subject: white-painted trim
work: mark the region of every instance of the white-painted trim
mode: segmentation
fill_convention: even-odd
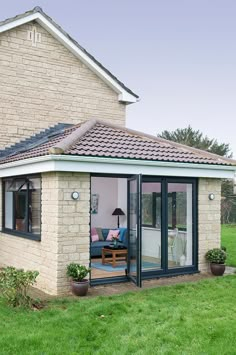
[[[36,20],[38,17],[39,13],[34,13],[29,15],[15,20],[8,23],[4,24],[0,26],[0,33],[10,30],[14,28],[22,25],[29,22]]]
[[[36,21],[47,31],[77,57],[87,66],[98,76],[110,87],[118,94],[118,100],[124,102],[130,103],[134,103],[138,101],[136,97],[128,92],[105,71],[98,65],[85,53],[69,39],[39,12],[32,14],[0,26],[0,33],[4,32],[34,20]]]
[[[121,159],[77,156],[50,155],[47,156],[18,161],[2,165],[0,165],[0,177],[55,171],[78,172],[121,174],[138,174],[160,176],[191,177],[222,178],[234,178],[236,166],[224,166],[200,164],[174,163],[170,162],[163,162]]]

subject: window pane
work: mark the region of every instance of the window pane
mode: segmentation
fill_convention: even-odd
[[[27,198],[27,191],[18,191],[20,192],[15,192],[15,212],[16,230],[19,231],[27,231],[27,211],[26,213],[27,205],[26,206]]]
[[[5,191],[5,228],[13,229],[13,192],[11,192]]]
[[[4,209],[5,213],[5,228],[11,229],[13,230],[35,234],[40,234],[41,214],[40,216],[41,208],[41,182],[40,178],[28,177],[23,178],[6,179],[5,183],[5,205]]]
[[[161,267],[161,182],[142,182],[142,214],[143,218],[142,235],[142,271],[159,270]]]
[[[192,229],[192,184],[176,183],[168,183],[168,196],[171,196],[171,198],[168,197],[168,210],[172,208],[172,217],[171,228],[170,225],[170,220],[167,222],[169,223],[168,230],[168,268],[178,267],[191,266],[193,261],[192,258],[192,240],[193,236]]]
[[[168,195],[168,228],[172,229],[173,227],[174,229],[173,222],[173,195],[171,194],[172,195]]]
[[[156,228],[161,229],[161,197],[159,193],[159,196],[156,197],[156,225],[155,223]]]
[[[40,183],[40,179],[38,178],[33,178],[35,179],[30,179],[30,186],[29,207],[29,232],[35,234],[40,234],[40,230],[41,210],[41,196]]]
[[[153,198],[152,193],[148,194],[144,193],[146,194],[142,194],[142,224],[144,225],[148,225],[152,226],[153,224],[153,220],[152,222],[153,216]]]

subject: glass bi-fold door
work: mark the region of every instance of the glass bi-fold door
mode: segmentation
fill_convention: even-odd
[[[195,271],[197,263],[196,216],[197,205],[196,192],[196,181],[193,179],[187,179],[148,177],[138,175],[128,179],[128,233],[129,237],[128,252],[128,277],[140,287],[142,279],[152,276],[159,275],[178,274],[189,271]]]
[[[139,287],[141,287],[141,198],[141,175],[131,177],[128,181],[128,251],[127,270],[127,274],[128,278],[132,281]]]

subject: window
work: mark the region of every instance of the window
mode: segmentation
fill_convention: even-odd
[[[148,193],[144,192],[142,195],[142,225],[147,227],[160,228],[161,222],[161,193],[152,192]],[[185,196],[183,192],[169,192],[168,195],[168,229],[173,229],[177,228],[181,230],[186,230],[185,220],[183,216],[184,216],[186,209],[186,205]]]
[[[142,196],[142,221],[143,225],[149,226],[153,226],[153,198],[152,193],[143,193]]]
[[[41,212],[41,181],[39,177],[30,176],[26,177],[18,177],[5,179],[3,183],[4,199],[4,214],[3,223],[4,231],[8,231],[21,236],[30,238],[31,239],[40,240]]]
[[[160,228],[161,224],[161,193],[152,192],[148,193],[144,192],[143,194],[142,192],[142,225],[147,227]],[[145,183],[143,183],[143,186],[145,186]]]
[[[169,229],[173,229],[177,228],[180,230],[186,230],[186,223],[185,218],[187,205],[185,193],[183,192],[171,192],[169,193],[168,194],[168,227]]]

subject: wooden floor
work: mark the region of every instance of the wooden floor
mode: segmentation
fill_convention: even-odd
[[[115,269],[114,267],[114,271],[107,271],[92,267],[91,272],[91,279],[104,278],[114,277],[119,276],[125,276],[125,270],[121,271],[115,271]],[[151,257],[147,257],[143,256],[143,261],[160,264],[160,259],[158,258]],[[101,263],[102,265],[102,259],[100,258],[93,258],[95,259],[91,259],[91,262]],[[117,265],[126,267],[126,262],[122,261],[121,262],[117,262]],[[150,267],[150,269],[153,269],[153,267]],[[144,269],[147,270],[147,268]]]
[[[114,273],[113,271],[107,271],[92,267],[91,272],[91,279],[104,278],[119,276],[125,276],[125,270],[123,271],[115,271],[115,267],[114,269]],[[93,258],[95,259],[91,259],[91,262],[101,263],[102,265],[102,259],[100,258]],[[124,266],[124,270],[127,264],[123,261],[121,262],[117,262],[117,265],[122,266]],[[109,265],[111,265],[110,263]]]

